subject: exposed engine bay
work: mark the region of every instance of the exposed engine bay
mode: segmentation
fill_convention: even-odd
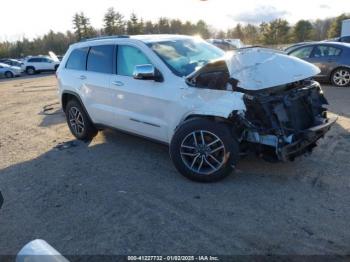
[[[327,108],[325,107],[328,103],[318,82],[314,81],[309,78],[275,86],[263,88],[246,88],[241,80],[234,78],[231,73],[225,60],[211,62],[187,79],[187,83],[194,87],[244,93],[243,99],[246,106],[246,111],[240,112],[234,111],[230,119],[234,123],[235,129],[242,146],[242,150],[253,150],[266,159],[273,161],[278,160],[282,161],[293,160],[298,156],[311,151],[316,145],[317,140],[322,138],[336,120],[327,118]]]
[[[297,156],[309,152],[316,146],[316,141],[324,136],[336,119],[327,119],[327,110],[324,106],[328,104],[318,83],[310,80],[305,80],[295,83],[289,84],[286,90],[275,93],[269,93],[263,92],[255,95],[249,94],[244,95],[244,99],[247,109],[242,120],[248,128],[244,132],[244,140],[256,144],[272,147],[274,149],[272,153],[270,148],[258,147],[266,157],[276,156],[279,161],[293,160]]]

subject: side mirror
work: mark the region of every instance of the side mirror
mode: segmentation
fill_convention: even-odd
[[[153,80],[157,82],[162,82],[163,80],[163,78],[161,74],[153,65],[149,64],[145,64],[143,65],[136,65],[133,74],[133,78],[139,80]]]

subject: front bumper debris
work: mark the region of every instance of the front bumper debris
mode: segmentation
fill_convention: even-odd
[[[277,148],[276,153],[279,160],[284,161],[294,160],[294,158],[303,154],[311,150],[315,145],[316,141],[323,137],[330,129],[332,125],[334,125],[338,117],[329,118],[327,122],[323,124],[305,130],[298,140],[290,144],[284,145],[278,145]]]

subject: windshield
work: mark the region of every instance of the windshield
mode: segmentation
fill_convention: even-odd
[[[163,60],[173,73],[181,77],[186,76],[194,72],[197,68],[201,67],[209,62],[209,61],[223,57],[225,53],[218,48],[202,40],[198,39],[181,39],[179,40],[173,40],[154,42],[148,44],[149,47]]]

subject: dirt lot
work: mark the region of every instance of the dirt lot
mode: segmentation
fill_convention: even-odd
[[[34,78],[24,78],[8,81],[0,81],[0,188],[6,200],[0,214],[0,254],[15,254],[26,243],[37,238],[44,239],[64,254],[149,254],[218,254],[350,254],[350,105],[350,89],[323,87],[331,105],[329,110],[340,115],[339,121],[311,156],[299,158],[295,162],[274,164],[265,162],[252,156],[241,160],[237,171],[226,180],[213,184],[202,184],[191,182],[177,173],[169,159],[167,147],[114,131],[107,130],[102,132],[89,144],[75,141],[69,132],[62,113],[56,104],[51,111],[52,115],[42,114],[42,106],[57,103],[55,76],[41,75]]]

